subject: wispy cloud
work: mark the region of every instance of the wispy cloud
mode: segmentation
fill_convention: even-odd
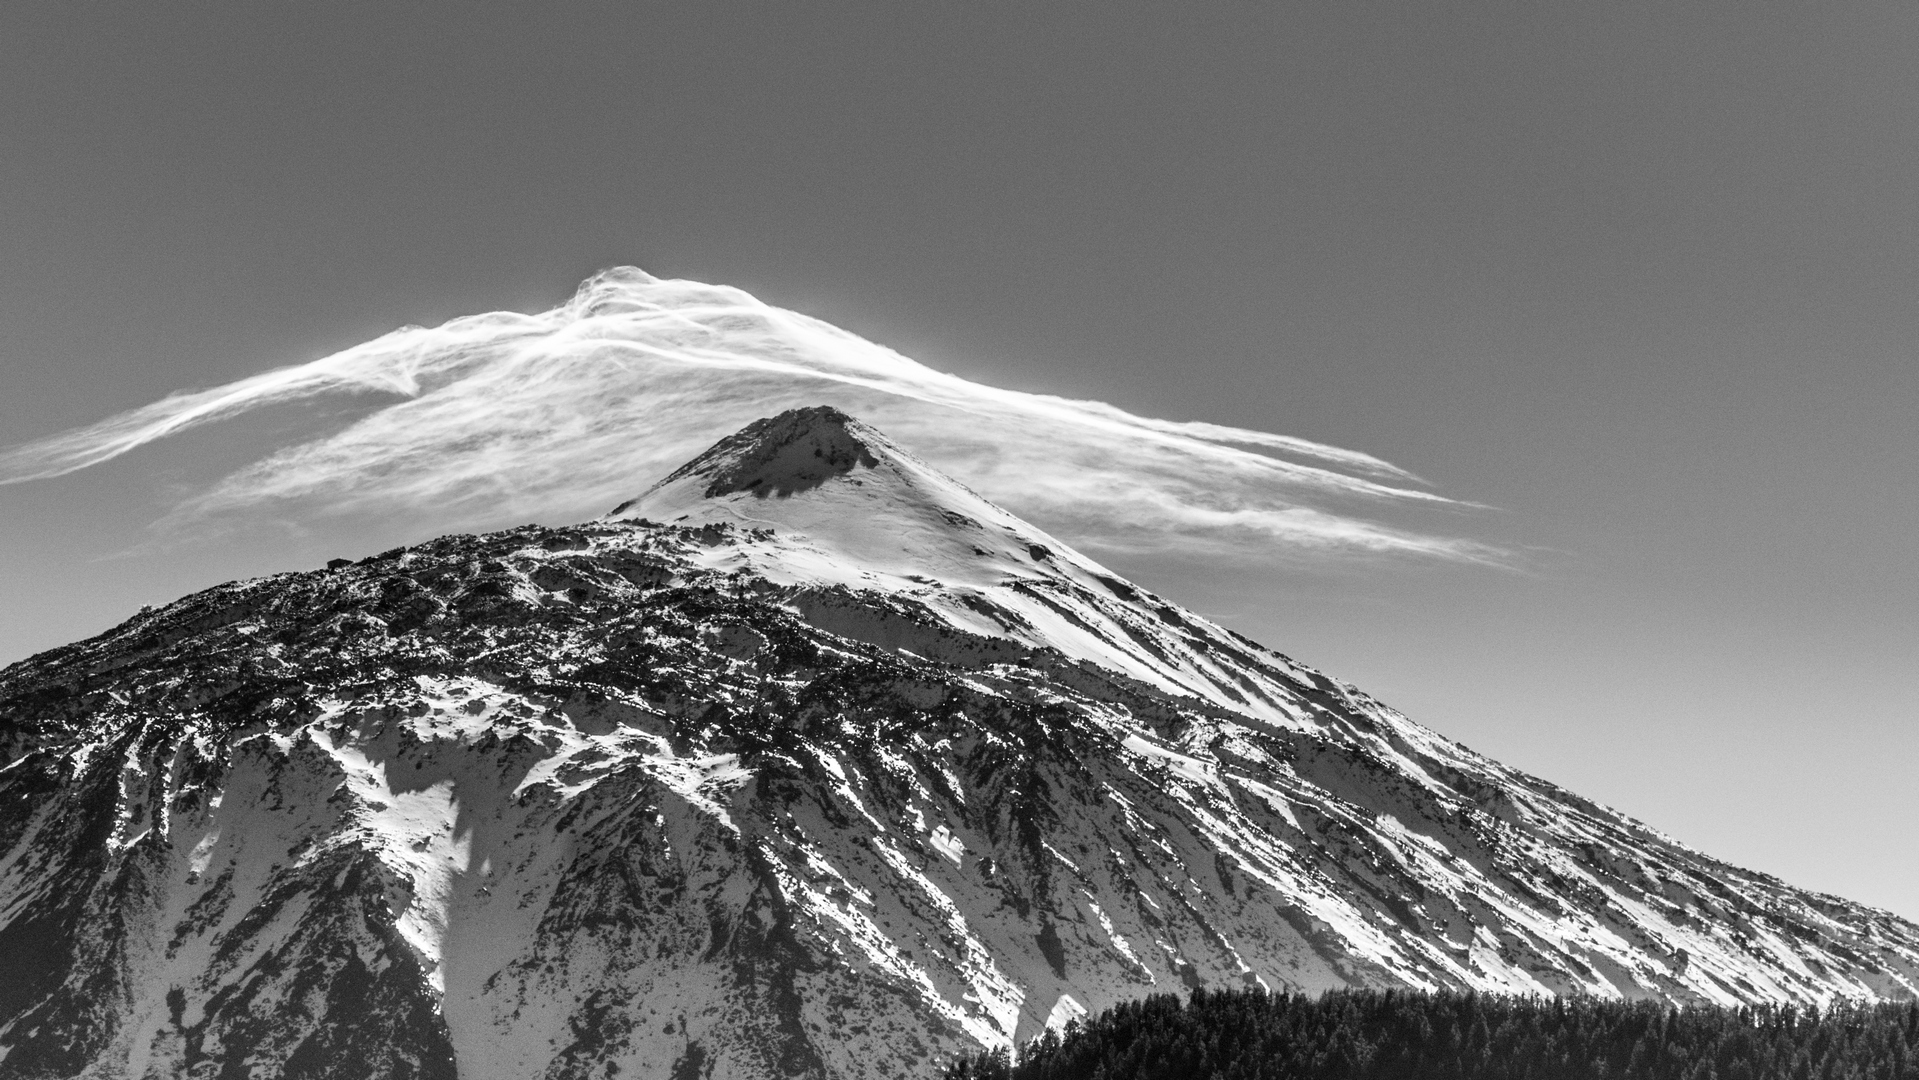
[[[831,403],[864,418],[989,496],[1053,529],[1085,540],[1137,548],[1195,543],[1257,553],[1348,552],[1495,562],[1498,551],[1474,542],[1399,528],[1377,519],[1394,508],[1458,506],[1420,487],[1419,478],[1374,456],[1268,432],[1137,416],[1107,404],[1005,390],[936,371],[819,320],[770,306],[737,289],[654,277],[623,267],[591,278],[568,303],[539,314],[495,313],[457,319],[435,328],[407,327],[334,355],[205,390],[181,392],[97,424],[0,453],[0,484],[52,477],[100,463],[162,438],[261,408],[356,393],[384,398],[341,431],[282,449],[220,481],[169,516],[176,527],[252,514],[395,513],[432,520],[446,529],[585,518],[603,512],[740,424],[797,405]]]

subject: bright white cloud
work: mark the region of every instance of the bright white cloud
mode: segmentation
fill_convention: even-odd
[[[738,289],[654,277],[623,267],[589,279],[571,301],[541,314],[495,313],[457,319],[435,328],[408,327],[325,358],[203,391],[181,392],[98,424],[0,453],[0,484],[56,476],[116,457],[157,439],[256,409],[338,395],[378,393],[387,399],[337,433],[283,449],[227,477],[174,512],[172,523],[203,523],[236,515],[378,513],[427,518],[447,529],[582,519],[603,512],[739,425],[790,407],[826,403],[860,416],[997,501],[1080,540],[1138,548],[1188,544],[1267,555],[1303,551],[1404,554],[1490,562],[1499,553],[1480,544],[1401,529],[1374,519],[1390,507],[1458,505],[1412,486],[1418,478],[1370,455],[1261,431],[1137,416],[1107,404],[1004,390],[944,374],[810,317],[766,305]]]

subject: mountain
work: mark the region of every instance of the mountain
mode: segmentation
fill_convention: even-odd
[[[0,673],[0,1078],[464,1078],[932,1077],[958,1051],[1010,1042],[1145,993],[1203,986],[1455,988],[1722,1003],[1912,997],[1919,982],[1919,926],[1715,861],[1625,816],[1472,753],[1348,686],[1153,595],[986,501],[851,417],[819,407],[754,422],[595,523],[441,539],[324,569],[219,586]]]

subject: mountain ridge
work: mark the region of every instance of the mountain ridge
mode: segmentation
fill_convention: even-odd
[[[1108,1005],[1164,988],[1401,986],[1658,998],[1676,1003],[1911,998],[1919,981],[1919,926],[1714,861],[1625,816],[1461,748],[1358,691],[1135,586],[966,489],[842,412],[815,410],[760,421],[593,523],[441,538],[332,568],[222,585],[0,672],[0,1078],[227,1076],[257,1066],[291,1077],[928,1076],[960,1050],[1011,1043]]]

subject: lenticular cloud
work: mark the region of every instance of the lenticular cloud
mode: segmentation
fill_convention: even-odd
[[[1458,505],[1414,486],[1418,478],[1373,456],[1267,432],[1137,416],[1107,404],[1004,390],[944,374],[818,320],[767,305],[738,289],[656,277],[621,267],[589,279],[569,302],[545,313],[485,313],[430,328],[408,327],[331,356],[202,391],[182,392],[95,425],[0,453],[0,484],[56,476],[107,460],[163,437],[258,409],[342,395],[376,395],[383,400],[341,431],[280,450],[225,478],[169,516],[174,527],[250,514],[404,514],[452,528],[582,519],[604,511],[745,422],[795,406],[831,403],[862,418],[997,501],[1056,531],[1096,545],[1147,548],[1187,545],[1270,554],[1305,551],[1410,554],[1488,562],[1498,553],[1475,543],[1401,529],[1376,520],[1391,507]]]

